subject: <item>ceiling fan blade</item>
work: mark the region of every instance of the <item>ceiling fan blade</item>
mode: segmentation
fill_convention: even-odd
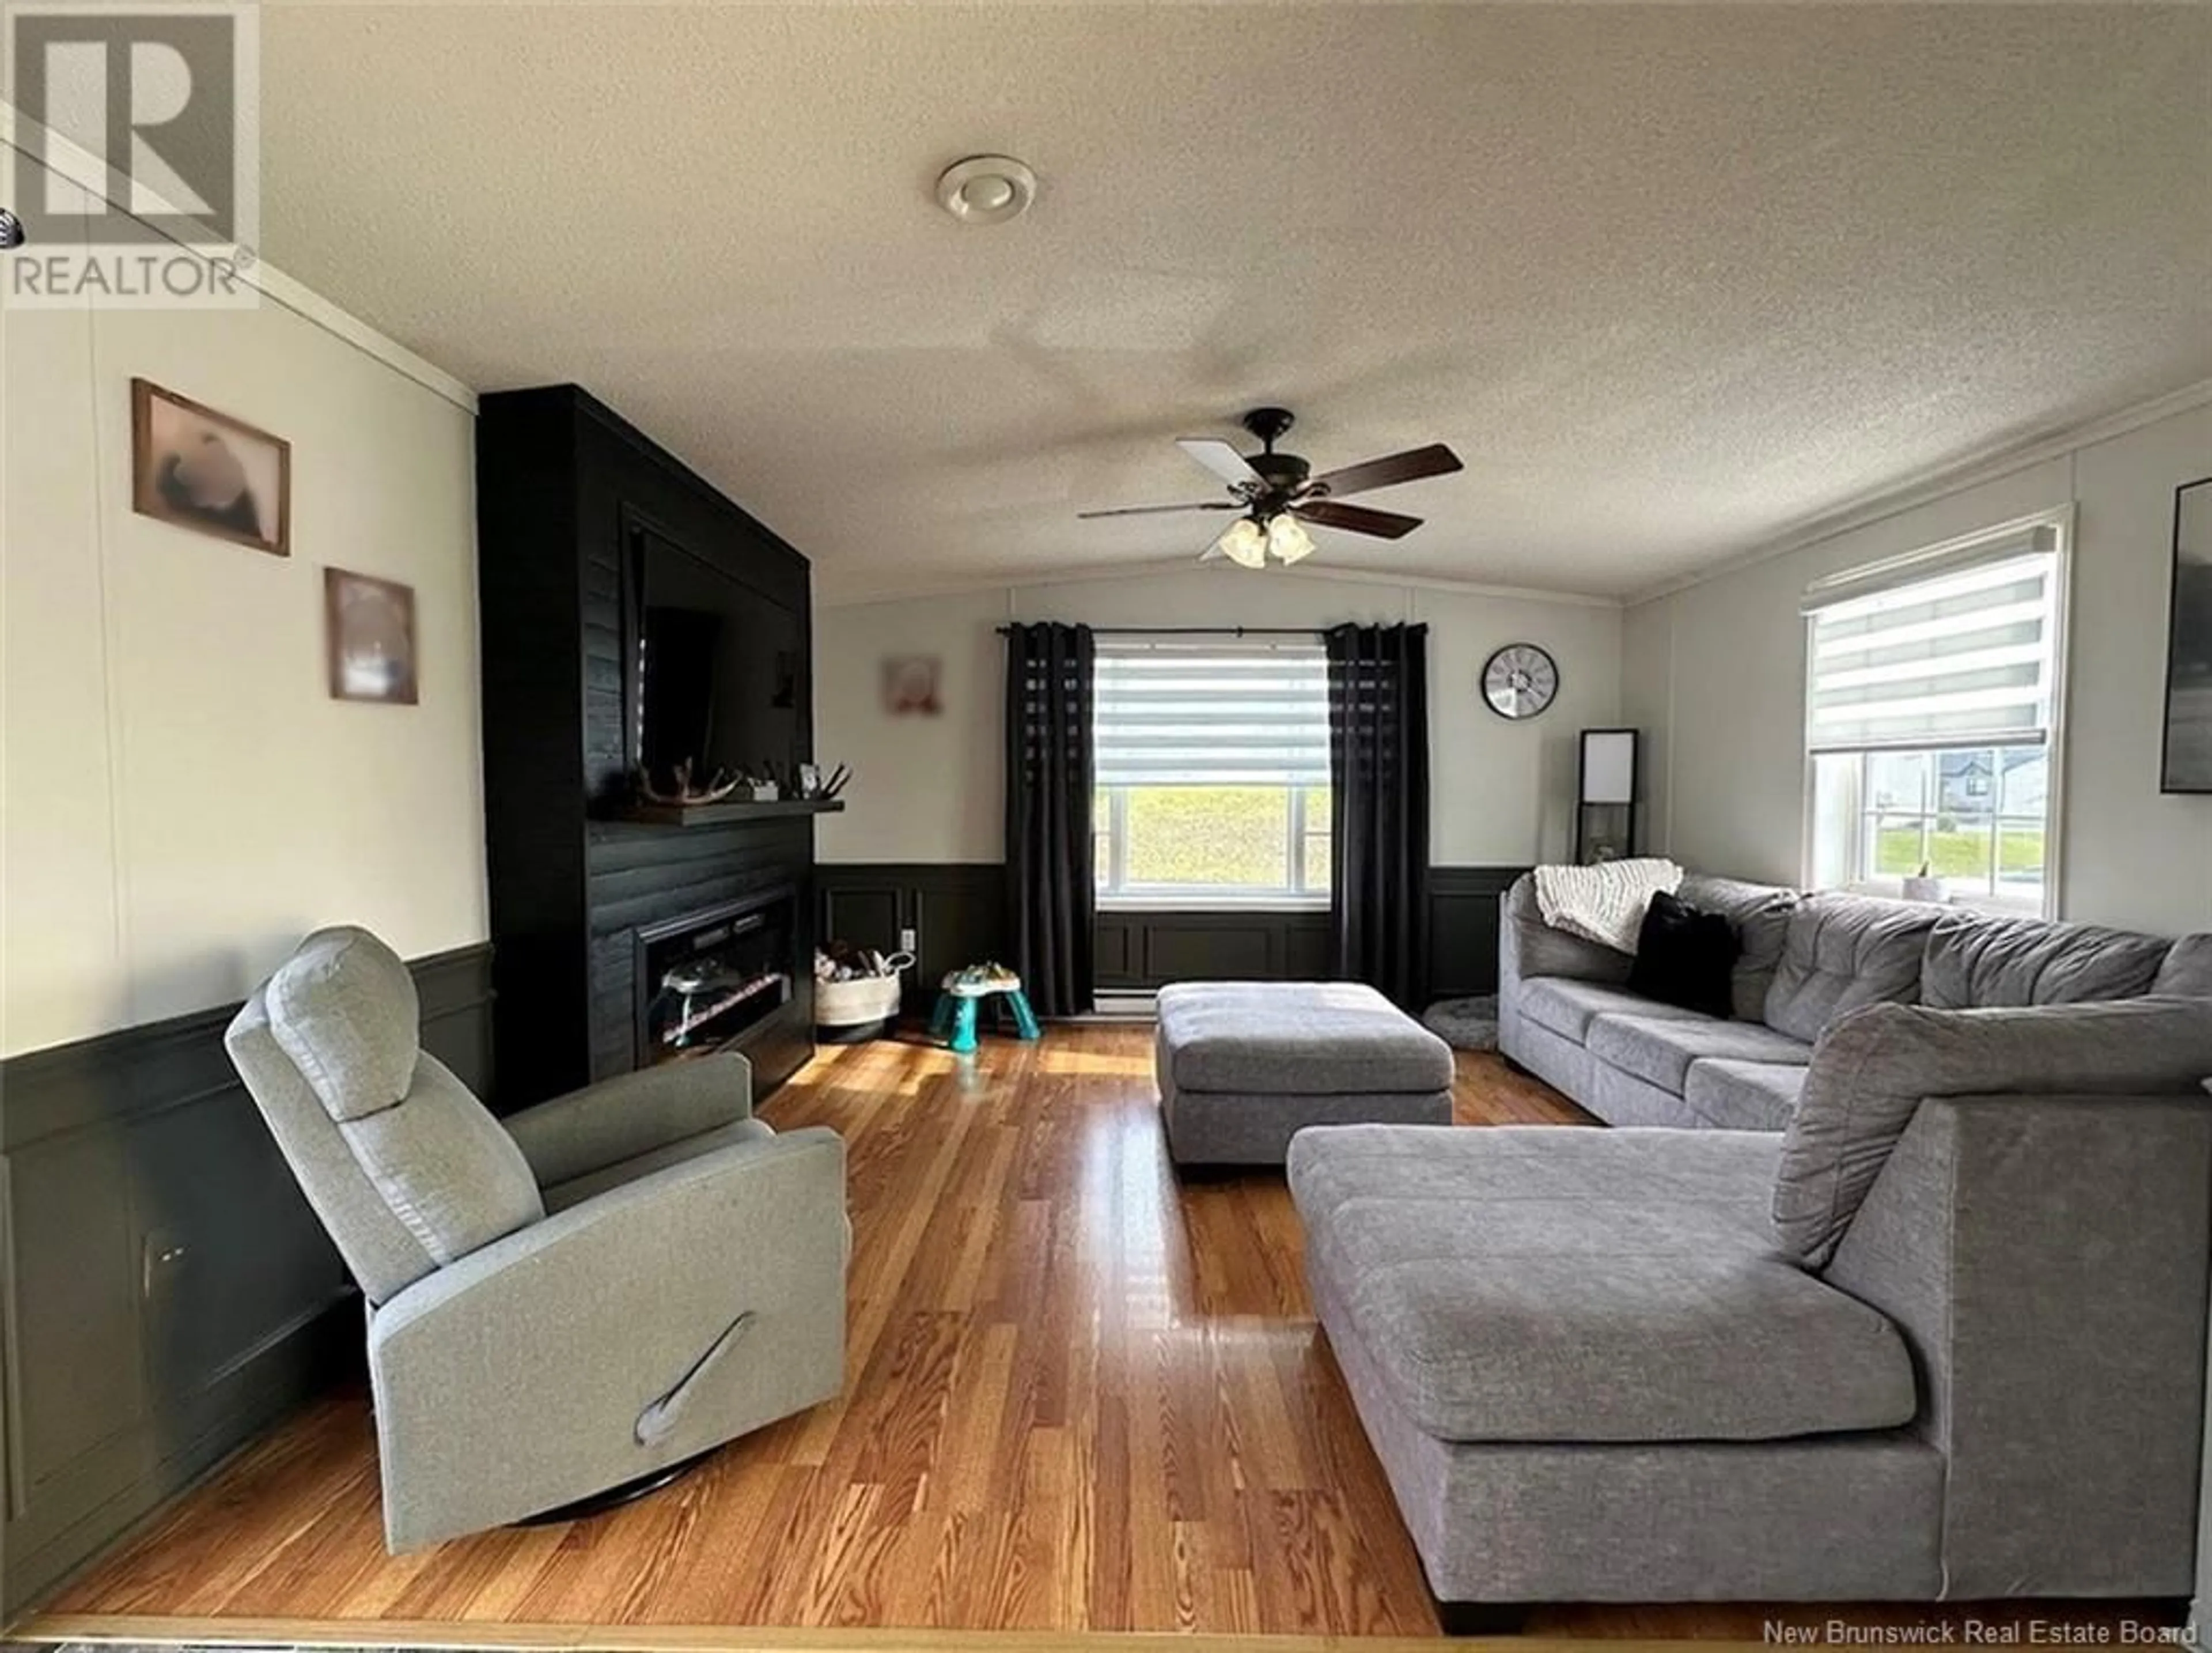
[[[1217,439],[1181,438],[1176,443],[1192,459],[1223,480],[1232,484],[1263,482],[1259,473],[1228,442]]]
[[[1238,501],[1224,501],[1198,503],[1116,508],[1078,512],[1079,520],[1190,512],[1212,512],[1230,511],[1243,508]]]
[[[1390,539],[1399,538],[1422,525],[1423,519],[1322,499],[1304,501],[1293,507],[1293,515],[1316,525]]]
[[[1434,444],[1352,465],[1313,477],[1308,485],[1334,498],[1463,470],[1462,463],[1447,445]]]

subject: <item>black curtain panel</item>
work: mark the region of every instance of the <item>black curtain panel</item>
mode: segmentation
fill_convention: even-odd
[[[1095,641],[1089,627],[1036,623],[1007,627],[1006,809],[1006,909],[1013,960],[1034,1010],[1046,1017],[1087,1013],[1094,1007],[1092,804],[1095,771],[1092,726]]]
[[[1329,683],[1334,867],[1331,898],[1333,972],[1340,978],[1368,981],[1408,1011],[1424,1008],[1427,985],[1430,782],[1425,625],[1360,626],[1345,624],[1325,632]]]

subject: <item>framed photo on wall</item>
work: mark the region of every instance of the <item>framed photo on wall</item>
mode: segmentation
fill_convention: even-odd
[[[883,660],[881,681],[884,709],[890,715],[940,715],[943,709],[940,688],[942,668],[942,658],[932,655],[890,656]]]
[[[148,381],[132,380],[133,507],[137,513],[277,556],[289,556],[289,444],[283,440]]]
[[[2162,752],[2162,792],[2212,793],[2212,477],[2179,487],[2175,495],[2169,647]]]
[[[331,698],[412,705],[418,703],[417,654],[414,592],[409,586],[342,569],[325,568],[327,669]]]

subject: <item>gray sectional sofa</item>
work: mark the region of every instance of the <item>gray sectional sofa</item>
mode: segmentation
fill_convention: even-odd
[[[1652,1001],[1627,990],[1630,956],[1546,926],[1538,910],[1533,876],[1523,876],[1510,890],[1500,928],[1499,1047],[1502,1053],[1612,1125],[1709,1127],[1775,1132],[1789,1124],[1819,1034],[1842,1016],[1873,1003],[1897,1002],[1951,1009],[2054,1006],[2155,995],[2212,998],[2212,934],[2172,939],[1844,895],[1802,895],[1794,890],[1691,874],[1679,891],[1685,902],[1727,915],[1742,945],[1733,981],[1734,1018],[1723,1020]]]
[[[2021,1596],[2184,1598],[2192,1589],[2212,1212],[2212,937],[2166,941],[1697,878],[1688,898],[1731,911],[1747,937],[1730,1020],[1666,1011],[1623,991],[1627,961],[1543,928],[1525,886],[1513,893],[1504,939],[1506,1050],[1624,1129],[1344,1126],[1300,1132],[1287,1162],[1316,1310],[1451,1627],[1545,1601],[1966,1600]]]

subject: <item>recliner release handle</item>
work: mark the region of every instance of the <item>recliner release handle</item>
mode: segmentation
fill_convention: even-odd
[[[647,1405],[640,1414],[633,1430],[635,1441],[641,1447],[652,1447],[667,1436],[676,1426],[683,1407],[702,1377],[718,1363],[756,1319],[755,1311],[746,1310],[739,1314],[708,1347],[672,1388]]]

